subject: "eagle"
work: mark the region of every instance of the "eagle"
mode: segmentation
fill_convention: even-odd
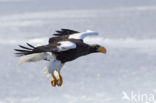
[[[82,56],[84,56],[92,53],[96,53],[100,52],[106,54],[106,48],[97,44],[88,44],[84,42],[84,38],[85,38],[88,36],[94,35],[98,35],[98,32],[88,30],[84,32],[79,32],[74,30],[68,29],[59,29],[61,30],[57,30],[53,35],[53,37],[49,38],[49,43],[46,45],[38,46],[34,46],[28,43],[25,43],[28,45],[26,46],[19,45],[20,49],[14,49],[16,52],[16,56],[21,57],[19,61],[19,64],[22,64],[26,62],[33,62],[43,60],[45,60],[49,62],[46,68],[47,73],[52,77],[51,81],[51,85],[54,87],[58,86],[59,87],[62,85],[63,81],[63,79],[60,73],[61,69],[65,63],[72,61]]]

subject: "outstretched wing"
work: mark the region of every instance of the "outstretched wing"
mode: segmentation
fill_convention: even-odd
[[[98,32],[93,31],[89,30],[85,31],[87,32],[81,32],[80,34],[80,32],[68,29],[61,29],[60,31],[56,31],[57,33],[53,35],[56,35],[56,37],[53,37],[49,39],[49,44],[51,44],[62,41],[63,40],[68,40],[72,39],[84,41],[82,40],[88,36],[97,35],[98,35]]]
[[[68,41],[62,41],[60,42],[56,43],[58,44],[50,44],[48,45],[35,47],[27,43],[27,45],[30,47],[27,47],[19,45],[20,48],[21,46],[21,49],[15,49],[16,52],[17,50],[17,53],[14,53],[18,56],[20,56],[27,55],[36,53],[49,52],[60,52],[65,51],[76,48],[76,44],[72,42]]]

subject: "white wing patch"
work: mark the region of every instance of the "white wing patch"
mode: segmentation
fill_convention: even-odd
[[[85,37],[94,35],[98,35],[98,32],[93,31],[89,30],[88,30],[85,32],[77,33],[69,36],[69,39],[82,39],[82,41]]]
[[[60,45],[56,47],[60,50],[58,51],[67,51],[67,50],[76,48],[76,44],[72,42],[68,41],[62,41],[57,43],[61,44]]]

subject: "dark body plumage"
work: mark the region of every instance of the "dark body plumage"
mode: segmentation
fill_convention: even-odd
[[[86,44],[81,41],[77,42],[73,42],[76,43],[77,47],[77,48],[66,51],[60,52],[54,52],[54,54],[55,54],[57,59],[60,60],[61,60],[62,64],[63,63],[74,60],[75,59],[81,56],[82,56],[95,52],[95,49],[94,48],[89,46],[89,45]]]
[[[26,47],[20,45],[20,47],[24,49],[25,50],[15,49],[15,50],[19,52],[15,54],[21,55],[19,56],[26,55],[35,53],[48,52],[52,52],[53,55],[55,55],[56,59],[61,61],[63,63],[74,60],[75,59],[81,56],[82,56],[92,53],[97,52],[97,48],[99,48],[99,45],[92,45],[92,46],[87,44],[82,41],[84,40],[78,39],[69,39],[68,37],[73,34],[78,33],[80,32],[72,30],[66,29],[61,29],[60,31],[56,31],[55,37],[50,38],[49,40],[49,44],[47,45],[35,47],[27,43],[29,47],[30,48]],[[60,44],[58,43],[62,41],[69,41],[76,44],[76,48],[71,49],[64,51],[59,51],[58,47]]]

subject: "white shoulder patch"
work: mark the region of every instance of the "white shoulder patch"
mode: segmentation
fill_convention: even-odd
[[[67,50],[76,48],[76,44],[72,42],[68,41],[62,41],[57,43],[61,44],[60,45],[56,47],[60,50],[58,51],[67,51]]]
[[[98,35],[98,32],[93,31],[89,30],[88,30],[85,32],[77,33],[69,36],[69,39],[82,39],[82,41],[85,37],[94,35]]]

